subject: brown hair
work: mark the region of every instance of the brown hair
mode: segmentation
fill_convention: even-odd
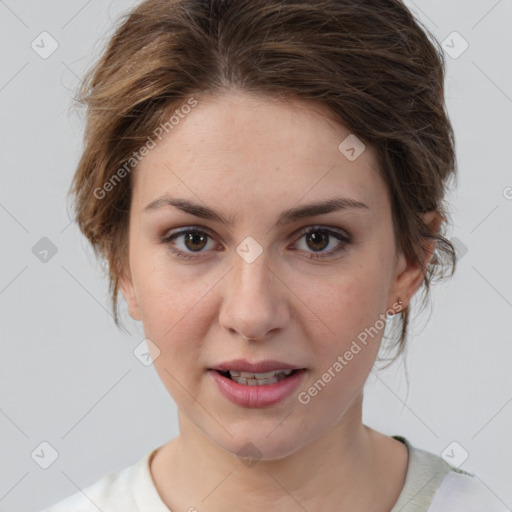
[[[449,219],[443,201],[449,178],[455,178],[454,135],[444,105],[444,57],[439,44],[411,13],[400,0],[146,0],[123,18],[101,57],[84,79],[76,99],[87,108],[84,149],[71,186],[78,225],[98,255],[107,260],[115,324],[119,327],[118,302],[119,278],[126,262],[132,179],[126,164],[134,165],[134,155],[168,119],[173,110],[189,101],[190,97],[237,89],[248,93],[265,94],[285,101],[292,98],[316,102],[328,107],[336,119],[364,142],[376,146],[379,162],[379,170],[389,190],[397,248],[411,261],[421,265],[424,270],[424,305],[432,279],[444,277],[444,269],[451,264],[451,276],[455,270],[456,256],[454,245],[440,233]],[[407,335],[409,311],[407,307],[399,315],[397,355],[403,350]],[[420,215],[436,209],[443,219],[439,232],[430,232]],[[436,248],[428,266],[424,267],[425,241],[436,239]]]

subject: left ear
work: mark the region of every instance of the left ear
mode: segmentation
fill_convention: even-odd
[[[414,295],[422,284],[425,274],[420,265],[406,260],[405,255],[400,254],[397,261],[395,277],[390,293],[389,299],[392,303],[388,305],[388,309],[392,309],[398,299],[402,300],[401,310],[405,309]],[[423,222],[428,225],[430,233],[437,234],[442,221],[441,215],[436,210],[423,213]],[[428,240],[426,244],[424,255],[424,265],[427,267],[432,257],[436,244],[436,240]]]

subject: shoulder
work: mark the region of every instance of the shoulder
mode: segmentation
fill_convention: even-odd
[[[440,456],[425,450],[414,447],[403,436],[392,436],[407,445],[409,453],[409,460],[405,483],[398,500],[391,512],[508,512],[509,509],[504,506],[481,480],[475,475],[449,464]]]
[[[40,512],[99,512],[111,512],[119,510],[126,512],[134,512],[138,511],[137,503],[133,493],[144,492],[145,480],[141,479],[150,456],[154,452],[151,452],[134,464],[114,473],[110,473],[87,487],[67,497]]]
[[[508,507],[498,499],[496,495],[491,491],[486,484],[475,475],[453,469],[445,475],[434,496],[428,512],[442,512],[446,511],[455,512],[505,512],[509,511]]]

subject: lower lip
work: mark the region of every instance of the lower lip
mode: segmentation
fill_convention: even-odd
[[[306,370],[298,370],[286,378],[278,382],[272,384],[251,386],[240,384],[224,376],[216,370],[208,370],[208,372],[214,379],[221,393],[232,402],[242,407],[253,408],[264,407],[273,405],[283,400],[292,394],[294,390],[298,387],[304,376]]]

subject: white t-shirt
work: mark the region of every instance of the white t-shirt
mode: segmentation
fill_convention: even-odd
[[[509,512],[508,508],[496,498],[479,478],[464,471],[451,467],[440,457],[429,452],[415,448],[402,436],[392,436],[405,444],[409,451],[409,462],[404,486],[396,503],[390,512]],[[115,512],[172,512],[162,501],[154,484],[150,471],[149,464],[152,456],[158,448],[155,448],[136,463],[116,473],[111,473],[84,489],[41,511],[46,512]]]

